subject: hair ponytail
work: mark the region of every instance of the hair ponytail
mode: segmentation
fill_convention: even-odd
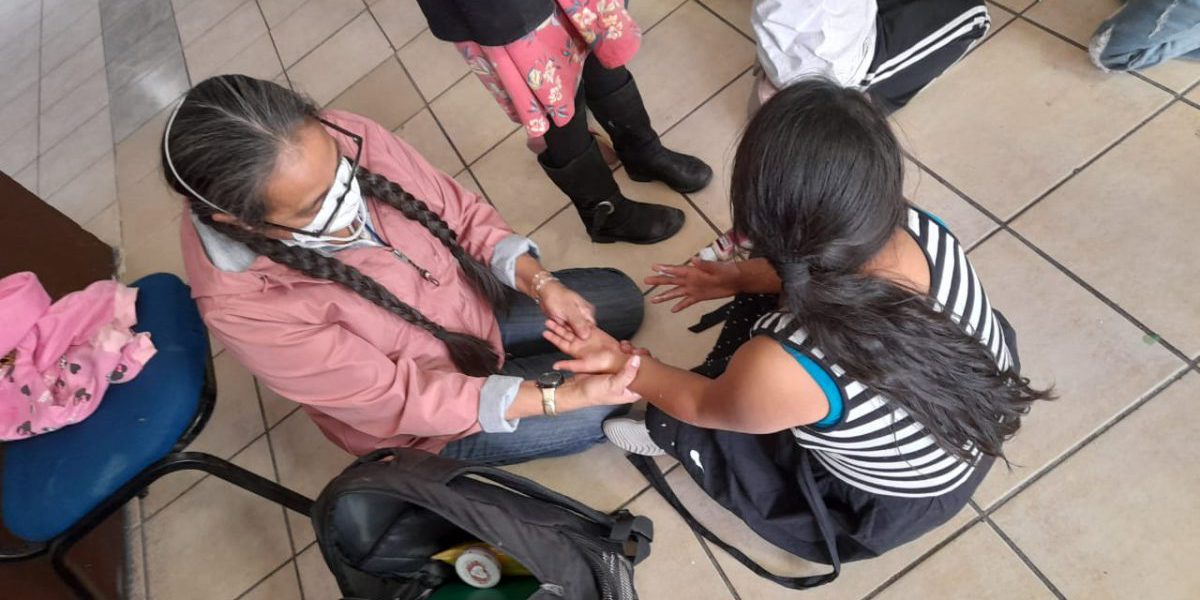
[[[949,453],[969,461],[975,449],[990,456],[1003,457],[1002,443],[1018,430],[1033,401],[1053,398],[1049,391],[1035,389],[1012,368],[1001,371],[989,348],[936,307],[933,299],[885,279],[864,273],[863,267],[876,256],[905,224],[908,206],[902,195],[902,165],[899,147],[883,115],[860,93],[818,78],[795,83],[774,96],[751,121],[737,150],[732,177],[732,201],[735,227],[749,237],[757,254],[771,261],[782,281],[782,305],[817,348],[851,375],[909,413]]]
[[[282,147],[291,142],[298,127],[319,117],[318,108],[311,100],[277,84],[240,75],[223,75],[210,78],[191,88],[173,114],[164,135],[162,159],[168,185],[189,200],[190,209],[203,222],[260,255],[313,278],[334,281],[443,342],[455,366],[466,375],[483,376],[498,372],[499,358],[489,342],[469,334],[447,330],[395,296],[388,289],[354,267],[310,249],[286,245],[256,231],[212,219],[215,212],[229,213],[251,227],[264,224],[263,190]],[[421,223],[449,249],[477,291],[499,310],[507,305],[506,289],[486,267],[457,244],[457,235],[439,216],[388,179],[365,171],[359,178],[365,192],[400,210],[407,217]]]
[[[1003,457],[1002,444],[1020,428],[1020,417],[1027,413],[1033,401],[1048,398],[1048,393],[1031,389],[1029,381],[1010,368],[1002,372],[986,346],[933,306],[931,299],[879,277],[855,273],[813,272],[807,279],[795,277],[796,270],[785,266],[780,272],[783,285],[782,304],[816,346],[852,376],[899,405],[927,429],[947,452],[968,460],[974,447],[987,456]]]

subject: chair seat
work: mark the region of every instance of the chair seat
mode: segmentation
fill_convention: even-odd
[[[158,274],[145,277],[132,285],[140,289],[137,303],[138,331],[150,331],[157,353],[134,380],[109,387],[98,409],[84,422],[22,441],[5,444],[0,499],[4,524],[14,534],[30,542],[48,541],[68,529],[149,466],[170,453],[201,411],[201,393],[204,386],[209,353],[207,334],[187,286],[174,275]]]

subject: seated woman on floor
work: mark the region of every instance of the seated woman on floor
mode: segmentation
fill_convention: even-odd
[[[830,563],[829,536],[845,561],[875,556],[932,530],[961,511],[1034,401],[1050,397],[1020,376],[1014,331],[991,303],[962,246],[939,219],[908,204],[902,196],[902,155],[882,110],[860,92],[817,78],[795,83],[772,98],[751,121],[737,151],[732,178],[734,228],[749,237],[755,258],[740,262],[671,268],[646,282],[678,286],[668,297],[699,300],[736,295],[716,347],[705,364],[692,373],[645,356],[630,388],[650,403],[645,422],[619,417],[604,424],[610,440],[627,451],[645,455],[670,453],[709,494],[767,540],[808,560]],[[561,325],[549,322],[547,338],[576,359],[556,365],[580,373],[616,373],[640,350],[599,332],[583,340]]]
[[[341,111],[322,111],[310,100],[274,83],[235,74],[207,79],[189,91],[168,120],[163,140],[163,171],[170,186],[187,200],[181,231],[185,268],[202,316],[214,336],[266,386],[301,405],[330,440],[354,455],[390,447],[414,447],[456,458],[498,464],[577,452],[603,440],[601,421],[637,398],[625,388],[636,366],[619,376],[581,376],[564,383],[550,368],[561,357],[541,336],[546,317],[584,338],[599,330],[620,337],[633,336],[643,319],[640,289],[626,275],[607,269],[582,269],[551,273],[541,267],[535,243],[513,232],[491,205],[435,169],[408,145],[371,119]]]

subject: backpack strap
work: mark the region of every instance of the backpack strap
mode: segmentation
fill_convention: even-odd
[[[621,545],[623,553],[636,565],[649,556],[651,543],[653,539],[653,521],[643,516],[635,516],[627,510],[623,509],[614,513],[613,517],[616,522],[608,539]]]
[[[832,572],[818,575],[791,577],[776,574],[766,569],[739,550],[718,537],[697,520],[683,505],[674,493],[655,461],[648,457],[630,454],[626,456],[649,482],[686,522],[692,530],[722,549],[743,565],[758,575],[787,588],[798,589],[814,588],[834,581],[840,574],[841,562],[834,535],[832,520],[825,503],[816,487],[808,452],[802,452],[800,460],[801,490],[811,509],[826,546],[832,567]]]

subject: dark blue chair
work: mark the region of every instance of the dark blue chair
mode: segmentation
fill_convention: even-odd
[[[157,353],[134,380],[110,387],[96,412],[81,423],[54,432],[3,445],[0,460],[0,517],[5,528],[25,543],[23,548],[0,550],[0,562],[21,561],[49,553],[58,576],[81,598],[95,597],[82,579],[74,573],[64,558],[72,545],[162,476],[178,470],[193,469],[206,472],[308,517],[313,500],[210,454],[182,451],[202,430],[215,407],[216,389],[206,329],[190,296],[188,287],[173,274],[154,274],[132,284],[140,290],[137,302],[138,331],[150,331]]]

